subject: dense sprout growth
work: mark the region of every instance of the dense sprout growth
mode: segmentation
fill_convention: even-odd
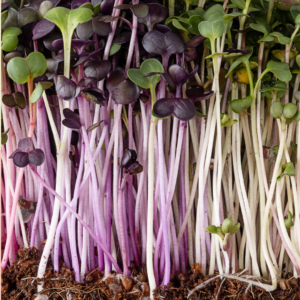
[[[140,0],[68,1],[64,0],[38,1],[22,1],[2,3],[1,86],[1,226],[2,270],[12,264],[19,248],[37,247],[41,254],[37,277],[43,279],[49,259],[53,264],[55,271],[59,271],[61,258],[67,268],[73,269],[77,283],[85,283],[85,275],[96,268],[108,275],[114,271],[130,277],[133,262],[138,269],[146,264],[148,285],[144,287],[150,295],[157,285],[167,286],[173,276],[187,272],[194,263],[200,264],[203,274],[213,274],[216,269],[224,276],[246,268],[252,276],[265,278],[266,283],[249,282],[270,291],[276,289],[278,280],[286,273],[300,274],[300,146],[299,108],[300,58],[300,5],[289,0],[273,1],[236,0],[214,1],[178,1]],[[44,289],[40,283],[38,293]]]

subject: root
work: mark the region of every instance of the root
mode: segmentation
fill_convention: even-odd
[[[221,290],[222,285],[226,279],[230,279],[248,283],[249,285],[246,290],[247,292],[249,288],[252,285],[260,287],[270,294],[271,298],[273,299],[273,298],[270,292],[274,291],[277,288],[271,285],[265,284],[261,282],[256,279],[257,281],[246,279],[248,278],[244,278],[249,276],[243,275],[246,271],[249,271],[246,269],[241,272],[237,274],[229,275],[225,274],[221,274],[209,279],[197,286],[192,290],[189,293],[187,298],[190,298],[191,295],[198,290],[203,288],[211,282],[218,278],[223,278],[222,282],[221,283],[217,294],[216,299],[218,299],[218,296]],[[254,279],[254,276],[250,276],[252,278]]]

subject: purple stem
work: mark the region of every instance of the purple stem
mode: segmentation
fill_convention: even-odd
[[[170,259],[170,254],[169,241],[168,230],[167,219],[166,204],[165,185],[163,184],[165,179],[164,175],[164,166],[165,164],[163,146],[163,121],[159,119],[158,124],[158,154],[159,158],[158,162],[159,162],[158,168],[160,183],[160,207],[162,219],[161,221],[163,233],[164,248],[165,256],[165,272],[163,281],[161,285],[167,285],[170,281],[171,264]],[[155,277],[158,279],[158,276]],[[156,209],[156,207],[153,208]]]
[[[108,257],[118,272],[120,273],[122,272],[120,268],[115,260],[112,256],[107,250],[105,246],[101,243],[93,232],[89,227],[83,220],[70,205],[66,203],[64,199],[49,186],[40,176],[31,164],[29,165],[32,171],[40,183],[54,195],[61,203],[62,204],[74,215],[85,228],[97,244],[103,251]]]

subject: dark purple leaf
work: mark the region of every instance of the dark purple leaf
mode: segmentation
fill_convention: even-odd
[[[44,161],[45,159],[44,152],[40,149],[34,149],[28,153],[29,161],[32,164],[36,166],[40,166]]]
[[[135,16],[141,18],[142,18],[146,17],[149,11],[149,9],[148,5],[144,4],[134,4],[136,5],[130,4],[120,4],[122,5],[115,6],[115,8],[122,9],[130,9]]]
[[[140,91],[137,85],[129,80],[130,79],[126,79],[126,80],[117,85],[112,91],[112,97],[115,102],[119,104],[123,104],[124,105],[129,104],[137,100],[140,94]]]
[[[93,32],[94,32],[100,36],[106,36],[109,34],[110,30],[110,24],[103,22],[99,20],[99,17],[93,17],[90,21],[79,24],[76,29],[76,32],[79,38],[83,40],[87,40],[92,36]]]
[[[149,8],[149,12],[148,13],[145,17],[139,18],[138,17],[138,22],[141,23],[145,24],[148,28],[148,31],[151,31],[153,28],[154,24],[159,23],[165,20],[168,14],[168,12],[167,8],[159,4],[153,3],[149,4],[147,4]],[[103,5],[102,3],[101,7]]]
[[[189,40],[186,45],[186,48],[195,48],[197,47],[201,44],[207,39],[201,35],[197,35],[199,36],[196,36]]]
[[[109,35],[111,29],[110,28],[110,24],[107,23],[99,20],[99,17],[93,17],[92,19],[92,23],[93,29],[96,34],[100,36],[105,36]]]
[[[38,83],[42,81],[47,81],[48,79],[48,77],[44,74],[40,76],[34,78],[33,81],[34,83]]]
[[[134,175],[142,172],[143,170],[142,164],[141,166],[137,160],[136,162],[135,162],[132,164],[126,169],[126,173],[129,173],[130,175]]]
[[[106,60],[101,60],[103,61],[96,61],[92,64],[86,67],[85,68],[85,76],[88,77],[93,77],[97,78],[97,81],[100,81],[105,78],[110,71],[111,67],[111,65],[110,61]]]
[[[75,83],[71,80],[62,75],[59,75],[57,79],[56,89],[59,94],[60,97],[64,100],[69,101],[73,99],[77,96],[80,91],[80,86],[79,89],[77,88]]]
[[[103,105],[105,105],[105,100],[106,100],[104,96],[102,91],[100,89],[92,87],[92,88],[83,89],[81,92],[81,96],[85,98],[88,101],[90,101],[96,104]]]
[[[21,151],[26,152],[30,149],[31,144],[31,140],[27,137],[23,137],[25,138],[21,138],[18,143],[18,147]]]
[[[77,146],[79,139],[79,133],[76,131],[72,131],[71,138],[71,145],[76,146]]]
[[[193,86],[189,86],[186,90],[186,95],[191,99],[197,98],[198,97],[202,97],[204,93],[204,88],[202,86],[198,85],[191,85]]]
[[[15,153],[13,157],[13,161],[16,166],[21,168],[25,167],[30,163],[29,158],[29,156],[27,152],[24,152],[20,151],[20,152]]]
[[[91,45],[95,43],[96,42],[88,40],[72,39],[71,48],[75,50],[79,55],[83,52],[86,47]],[[52,45],[54,48],[58,48],[63,49],[63,39],[61,39],[53,41]]]
[[[35,40],[41,38],[45,36],[49,33],[55,28],[55,24],[46,19],[44,19],[37,23],[33,30],[33,35],[32,39]]]
[[[33,46],[32,47],[33,41],[32,43],[33,37],[33,30],[38,22],[37,21],[33,21],[35,22],[28,23],[24,25],[21,29],[22,30],[22,34],[18,36],[19,40],[19,43],[25,46],[25,47],[32,48]]]
[[[131,37],[131,32],[129,31],[124,31],[114,37],[113,42],[115,44],[123,44],[130,41]]]
[[[238,53],[247,54],[251,53],[252,50],[242,49],[232,49],[228,48],[224,51],[231,53]]]
[[[135,150],[127,149],[129,150],[125,150],[125,151],[122,158],[121,162],[121,166],[125,168],[127,168],[135,162],[137,158],[137,154]]]
[[[50,51],[57,51],[61,49],[59,48],[55,48],[52,46],[52,42],[59,39],[62,39],[62,34],[60,32],[56,31],[52,31],[51,33],[44,37],[43,41],[45,48],[46,48]]]
[[[184,57],[185,61],[189,62],[192,61],[196,60],[199,56],[198,51],[197,53],[197,49],[193,48],[186,48],[184,52]]]
[[[179,119],[183,121],[187,121],[191,119],[195,116],[196,112],[193,102],[187,99],[179,98],[164,98],[159,100],[155,103],[153,107],[153,114],[160,118],[164,118],[173,115]]]
[[[165,56],[169,56],[173,54],[178,54],[183,52],[185,48],[185,46],[183,40],[173,32],[169,32],[165,33],[165,34],[155,30],[152,30],[145,35],[142,41],[144,49],[150,54],[153,54]]]
[[[108,79],[107,78],[106,86],[107,90],[111,93],[114,88],[115,88],[122,82],[126,79],[126,75],[124,69],[118,66],[119,67],[116,67],[110,75]]]
[[[1,11],[3,11],[7,8],[14,3],[13,1],[11,2],[6,2],[1,4]]]
[[[189,79],[195,75],[199,68],[197,64],[195,68],[190,74],[187,73],[185,69],[180,66],[176,64],[175,64],[171,66],[170,67],[168,71],[168,72],[172,80],[175,84],[176,85],[182,85]]]
[[[112,13],[115,2],[115,0],[103,0],[103,1],[100,6],[100,10],[101,14],[106,15],[111,15]]]
[[[103,15],[98,17],[98,21],[103,21],[101,22],[109,23],[117,20],[121,17],[117,16]]]
[[[21,92],[17,92],[12,94],[7,94],[3,95],[2,100],[2,101],[5,105],[9,107],[13,107],[17,106],[22,109],[24,109],[26,106],[26,101],[24,96]]]
[[[69,119],[64,119],[62,122],[62,124],[66,127],[67,127],[71,129],[80,129],[80,124],[79,124],[73,120]]]
[[[53,79],[57,71],[58,67],[58,65],[59,61],[53,58],[51,58],[46,60],[47,62],[47,68],[45,74],[47,76],[48,80],[49,80]]]
[[[17,57],[23,57],[22,53],[18,51],[12,51],[14,52],[10,52],[5,55],[3,61],[4,59],[4,61],[7,65],[8,63],[12,58]]]
[[[78,84],[78,86],[83,87],[87,87],[87,86],[96,82],[97,82],[97,79],[93,77],[87,77],[82,79],[81,79]]]
[[[92,35],[94,31],[93,29],[92,20],[79,24],[78,25],[76,29],[77,37],[78,35],[79,39],[86,40],[88,40]]]
[[[195,98],[194,101],[200,101],[209,99],[213,96],[214,92],[212,91],[206,91],[208,92],[204,92],[204,94],[200,97]]]
[[[155,27],[156,30],[162,33],[166,33],[168,32],[172,30],[170,28],[166,26],[161,24],[157,24]]]
[[[61,52],[54,57],[58,62],[60,62],[64,61],[64,52]],[[70,58],[72,59],[70,60],[77,59],[79,57],[78,54],[74,53],[75,52],[71,52]]]
[[[88,53],[85,52],[80,55],[78,60],[74,66],[75,67],[76,67],[85,62],[90,58],[96,54],[100,51],[101,51],[101,48],[99,48],[99,49],[92,52]]]
[[[63,115],[64,113],[65,118],[62,122],[64,126],[65,126],[72,129],[80,129],[81,125],[80,121],[80,117],[76,113],[71,110],[67,108],[63,110]]]
[[[78,8],[85,3],[90,3],[90,1],[88,0],[73,0],[71,3],[71,8],[72,10]]]
[[[12,159],[16,153],[21,152],[23,152],[18,148],[13,152],[12,153],[9,157],[9,159]]]
[[[25,24],[37,21],[37,11],[32,8],[26,7],[17,12],[13,7],[9,7],[7,17],[3,24],[1,28],[3,30],[10,27],[15,27],[22,28]]]

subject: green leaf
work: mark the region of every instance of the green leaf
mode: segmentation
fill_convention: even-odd
[[[43,91],[44,91],[43,87],[39,82],[38,84],[34,90],[29,100],[31,102],[29,103],[34,103],[39,100],[42,95]]]
[[[268,71],[273,73],[279,80],[284,81],[286,82],[291,80],[292,79],[292,75],[290,71],[289,66],[287,63],[271,61],[269,61],[267,65],[267,69]]]
[[[219,4],[217,4],[212,6],[204,13],[203,17],[205,21],[209,21],[211,22],[223,20],[223,15],[225,14],[223,6]]]
[[[251,26],[249,27],[257,31],[264,33],[264,34],[268,34],[269,32],[269,30],[267,28],[264,24],[258,24],[252,23],[248,25]]]
[[[194,16],[192,15],[197,15],[202,17],[203,16],[205,12],[203,8],[199,7],[197,7],[193,10],[190,10],[187,12],[189,17]]]
[[[8,11],[7,10],[1,13],[1,27],[3,25],[6,20],[8,16]]]
[[[248,16],[247,15],[240,12],[234,12],[230,14],[225,14],[223,17],[223,18],[226,23],[227,24],[236,17],[244,16]]]
[[[270,110],[270,114],[274,117],[272,118],[280,119],[283,114],[283,108],[284,108],[282,103],[279,101],[274,101],[271,106]]]
[[[15,57],[8,62],[7,68],[8,74],[11,79],[17,83],[22,84],[26,83],[30,78],[30,70],[29,68],[26,60],[20,57]]]
[[[44,74],[47,68],[47,63],[45,58],[43,54],[39,52],[33,52],[31,53],[30,53],[26,60],[31,73],[31,77],[34,78],[40,76]]]
[[[236,123],[237,123],[237,120],[231,120],[229,116],[226,114],[221,114],[221,128],[226,127],[230,127]]]
[[[110,49],[109,56],[111,56],[117,53],[121,48],[121,44],[112,44],[111,48]]]
[[[172,23],[174,26],[175,27],[180,30],[182,30],[188,32],[186,29],[178,20],[174,19],[172,22]]]
[[[288,103],[284,105],[283,110],[283,115],[286,119],[290,119],[293,118],[296,114],[298,110],[297,111],[297,107],[296,104],[292,103]]]
[[[286,228],[290,228],[294,225],[293,220],[292,222],[293,217],[292,213],[289,211],[287,211],[287,218],[284,219],[285,226]]]
[[[295,22],[295,24],[298,25],[300,25],[300,14],[296,17]]]
[[[245,109],[248,109],[250,106],[253,100],[254,99],[250,96],[248,96],[242,99],[232,100],[231,102],[231,106],[232,110],[236,113],[240,113],[241,112]]]
[[[260,10],[254,7],[251,7],[251,5],[248,9],[248,13],[260,11]]]
[[[8,139],[8,133],[10,129],[8,128],[5,132],[1,133],[1,145],[5,145]]]
[[[206,232],[208,232],[212,234],[216,234],[220,236],[219,237],[223,240],[224,240],[224,235],[223,235],[221,227],[217,227],[213,225],[209,225],[206,229]]]
[[[44,55],[39,52],[31,52],[26,59],[19,57],[12,58],[8,63],[7,68],[8,74],[11,79],[19,84],[23,84],[27,82],[30,78],[32,79],[39,76],[43,75],[45,72],[47,67],[47,63]]]
[[[289,44],[290,42],[290,38],[284,36],[282,33],[278,32],[273,32],[268,35],[273,36],[274,36],[275,39],[274,40],[275,43],[279,43],[283,45]]]
[[[229,70],[225,76],[226,79],[232,71],[242,63],[246,63],[248,61],[252,54],[252,51],[251,53],[244,55],[238,57],[231,65],[229,69]]]
[[[199,35],[200,33],[198,27],[198,26],[201,21],[201,17],[197,15],[196,15],[189,17],[189,27],[188,27],[190,32],[196,35]]]
[[[212,58],[220,56],[226,55],[230,52],[217,52],[215,53],[214,53],[210,55],[205,57],[205,59]]]
[[[156,85],[160,80],[160,75],[158,74],[152,76],[146,77],[144,77],[144,75],[155,72],[156,73],[163,73],[164,69],[162,65],[158,60],[151,58],[146,60],[141,64],[141,65],[140,69],[129,69],[127,72],[128,77],[135,83],[139,86],[143,88],[148,89],[152,87],[155,87]]]
[[[222,226],[222,231],[223,233],[232,235],[234,234],[238,231],[240,227],[240,223],[234,224],[234,222],[229,218],[227,218],[223,221]]]
[[[211,21],[204,21],[200,23],[198,28],[200,33],[200,34],[209,39],[212,41],[217,38],[222,36],[223,34],[226,30],[226,24],[224,20],[223,19],[219,21],[209,22]]]
[[[2,35],[2,49],[7,52],[13,51],[17,46],[19,41],[18,38],[18,34],[19,36],[22,32],[19,28],[15,27],[10,27],[6,29],[5,29]]]
[[[293,118],[293,121],[297,121],[296,122],[300,121],[300,113],[298,110],[297,112]]]
[[[283,165],[281,170],[281,174],[277,177],[277,181],[280,181],[284,175],[293,176],[295,176],[296,175],[294,166],[292,162],[290,162],[288,163]]]
[[[86,22],[90,20],[92,20],[91,19],[93,15],[93,11],[87,8],[79,8],[72,10],[62,7],[56,7],[47,12],[45,16],[46,19],[56,24],[62,32],[64,39],[70,40],[72,36],[74,30],[78,25],[78,24]]]
[[[300,5],[294,5],[290,8],[290,12],[293,18],[296,19],[297,17],[300,13]]]
[[[231,0],[231,1],[235,6],[236,7],[237,7],[243,10],[245,8],[246,4],[247,3],[243,0]]]
[[[269,86],[265,87],[264,88],[260,90],[260,92],[275,91],[283,91],[287,90],[286,85],[286,83],[281,81],[276,81],[276,82],[273,86]]]

